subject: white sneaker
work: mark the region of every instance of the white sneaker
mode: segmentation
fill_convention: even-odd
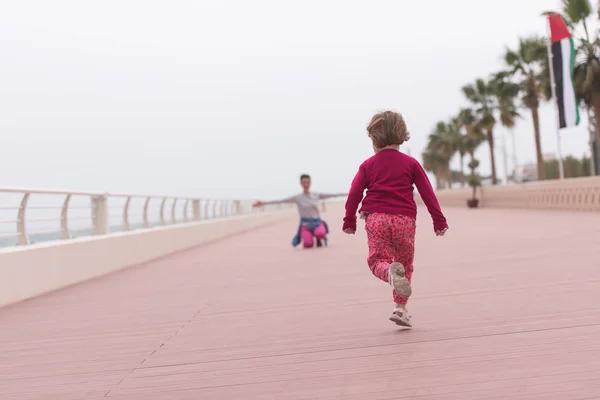
[[[411,296],[412,292],[411,284],[405,276],[405,270],[404,266],[400,263],[395,262],[389,265],[389,282],[395,291],[399,296],[407,298]]]
[[[411,316],[409,315],[407,311],[401,308],[395,308],[392,314],[389,318],[389,320],[395,323],[400,326],[411,328],[412,328]]]

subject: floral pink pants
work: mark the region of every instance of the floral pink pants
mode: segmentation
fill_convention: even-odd
[[[369,255],[367,260],[369,267],[374,275],[383,281],[388,282],[388,275],[389,265],[394,262],[398,262],[404,265],[405,269],[406,278],[411,281],[413,270],[414,251],[416,227],[416,221],[412,218],[400,215],[373,213],[366,216],[366,230],[368,239]],[[393,292],[394,300],[397,304],[407,304],[408,298],[401,297],[395,292]]]

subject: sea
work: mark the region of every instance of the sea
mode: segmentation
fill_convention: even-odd
[[[46,233],[29,235],[30,244],[37,244],[46,242],[59,241],[63,240],[62,235],[60,231]],[[0,238],[0,248],[3,248],[16,246],[20,246],[16,233],[14,237],[6,237]],[[79,238],[93,235],[92,229],[89,228],[85,229],[78,229],[70,231],[72,238]],[[120,225],[115,225],[110,227],[110,232],[113,233],[122,232],[124,228]],[[143,223],[131,225],[131,230],[145,229]],[[150,227],[160,226],[159,222],[154,223],[150,223]]]

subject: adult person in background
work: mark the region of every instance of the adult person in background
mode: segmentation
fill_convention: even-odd
[[[347,193],[333,194],[323,194],[313,193],[310,191],[311,183],[311,177],[304,173],[300,178],[300,182],[303,189],[302,193],[281,200],[264,202],[265,201],[257,201],[253,207],[261,207],[267,205],[291,203],[296,203],[300,219],[300,223],[297,232],[292,241],[292,245],[295,247],[301,243],[303,243],[304,248],[312,248],[316,242],[317,248],[327,244],[327,235],[329,230],[326,222],[321,219],[319,208],[319,201],[331,198],[347,196]]]

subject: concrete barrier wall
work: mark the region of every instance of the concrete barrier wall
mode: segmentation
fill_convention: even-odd
[[[455,189],[453,190],[449,190],[437,191],[436,194],[440,203],[441,207],[466,207],[467,198],[469,200],[472,196],[472,189]],[[418,205],[422,205],[424,204],[420,196],[416,193],[415,199]],[[477,197],[481,200],[481,195],[479,191],[477,193]]]
[[[600,177],[589,177],[558,180],[533,182],[515,185],[498,186],[481,188],[477,194],[482,207],[491,208],[551,209],[560,210],[576,210],[600,212]],[[466,207],[466,202],[472,195],[471,189],[457,189],[437,192],[438,198],[442,206],[457,206]],[[422,203],[420,197],[418,202]]]
[[[0,249],[0,306],[16,302],[30,298],[134,265],[150,261],[160,257],[218,239],[294,217],[298,211],[294,209],[251,214],[233,217],[151,229],[64,241],[43,243],[36,245]]]

